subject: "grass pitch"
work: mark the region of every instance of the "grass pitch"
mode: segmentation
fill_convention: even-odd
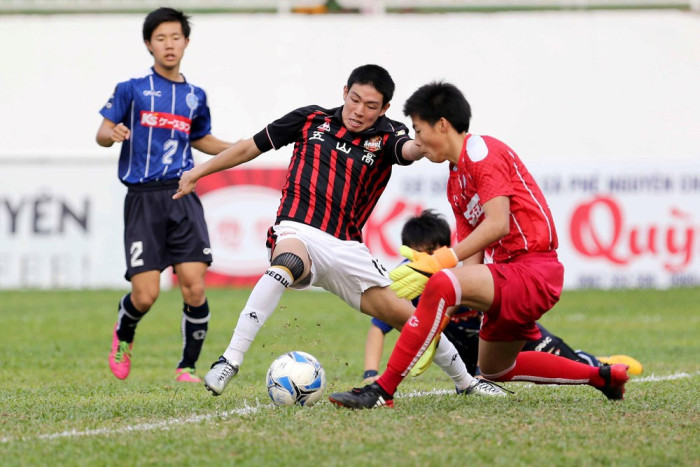
[[[164,292],[137,330],[131,376],[123,382],[111,376],[107,363],[117,304],[123,291],[0,291],[0,464],[4,465],[379,465],[700,465],[700,399],[697,389],[700,378],[700,288],[659,291],[567,291],[555,309],[546,314],[541,322],[571,345],[599,355],[626,353],[644,363],[644,374],[629,381],[625,401],[611,402],[591,387],[567,387],[506,384],[517,394],[505,400],[456,396],[450,380],[434,367],[418,378],[406,379],[395,399],[396,408],[354,412],[334,407],[325,400],[312,408],[271,406],[264,384],[266,369],[276,356],[288,350],[304,350],[318,357],[326,368],[330,392],[348,389],[361,381],[365,334],[370,320],[328,293],[289,291],[254,343],[239,374],[221,397],[212,397],[202,386],[177,384],[172,380],[182,344],[179,332],[182,302],[177,291]],[[225,348],[248,294],[247,290],[209,290],[208,295],[212,313],[209,333],[198,367],[201,376]],[[386,343],[384,363],[397,337],[394,331]]]

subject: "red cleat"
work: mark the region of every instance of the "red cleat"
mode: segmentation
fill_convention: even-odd
[[[622,400],[625,392],[625,384],[629,379],[628,372],[629,366],[624,364],[605,365],[605,364],[599,367],[599,374],[605,381],[605,385],[597,388],[610,400]]]

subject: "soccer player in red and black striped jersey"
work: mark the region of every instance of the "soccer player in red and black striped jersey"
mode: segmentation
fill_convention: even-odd
[[[190,27],[188,17],[183,12],[169,8],[159,8],[148,14],[143,25],[143,40],[154,61],[153,66],[146,73],[118,84],[109,100],[100,111],[103,119],[96,136],[97,143],[105,148],[121,142],[118,173],[120,181],[128,187],[124,210],[124,244],[127,267],[125,278],[131,282],[131,291],[120,300],[117,322],[113,332],[112,349],[109,358],[110,369],[117,378],[125,379],[129,374],[136,325],[150,309],[159,295],[161,271],[172,265],[178,277],[184,303],[181,330],[183,337],[183,354],[175,373],[176,382],[202,382],[193,372],[207,332],[209,309],[205,293],[205,272],[212,259],[207,227],[201,203],[196,196],[179,203],[172,200],[181,173],[194,165],[192,147],[208,154],[217,154],[233,144],[212,136],[210,114],[205,92],[185,79],[180,72],[180,64],[189,43]]]
[[[268,235],[271,265],[256,284],[240,316],[229,346],[204,379],[206,387],[215,395],[221,394],[242,363],[244,356],[265,320],[274,312],[283,293],[288,287],[301,288],[319,286],[338,295],[352,307],[401,329],[413,312],[413,305],[399,298],[387,288],[391,282],[385,269],[370,253],[362,241],[362,229],[388,182],[394,165],[408,165],[422,157],[404,124],[385,117],[394,91],[394,83],[388,72],[378,65],[363,65],[352,71],[344,88],[342,107],[328,109],[314,105],[296,109],[270,124],[251,138],[242,141],[182,175],[176,199],[192,192],[198,179],[209,174],[245,163],[270,150],[293,144],[294,148],[275,223]],[[437,348],[435,360],[452,378],[458,389],[466,388],[473,380],[453,345],[446,341]]]
[[[412,261],[392,271],[392,288],[400,297],[413,298],[422,293],[418,307],[399,337],[385,371],[374,383],[346,392],[332,394],[329,399],[337,405],[355,409],[389,405],[398,386],[433,340],[457,304],[484,312],[479,338],[478,363],[483,377],[493,381],[525,381],[547,384],[588,384],[600,390],[610,399],[623,399],[628,366],[623,364],[595,367],[559,356],[541,352],[521,352],[526,341],[542,337],[535,322],[558,302],[562,290],[564,269],[557,256],[558,239],[553,219],[543,194],[532,176],[516,153],[504,143],[492,137],[469,134],[471,108],[461,91],[449,83],[435,82],[419,88],[405,103],[404,114],[411,117],[416,136],[415,143],[432,163],[450,162],[447,196],[456,218],[458,243],[454,248],[441,247],[431,255],[402,247],[403,253]]]

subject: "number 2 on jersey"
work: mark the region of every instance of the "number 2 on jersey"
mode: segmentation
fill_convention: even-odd
[[[162,161],[164,165],[169,165],[173,163],[173,156],[176,152],[178,147],[178,140],[170,139],[165,142],[163,146],[165,151],[162,157]]]

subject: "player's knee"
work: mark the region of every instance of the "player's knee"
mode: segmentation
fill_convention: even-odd
[[[205,287],[203,282],[199,283],[181,285],[181,292],[185,303],[198,305],[204,302],[206,298],[205,295]]]
[[[428,280],[426,284],[426,290],[429,288],[434,291],[447,290],[453,288],[452,280],[449,277],[444,271],[439,271],[433,274]]]
[[[449,275],[444,271],[439,271],[431,276],[427,282],[423,292],[422,297],[439,297],[445,299],[445,303],[449,306],[456,305],[458,300],[457,298],[460,294],[458,293],[457,288],[450,275]]]
[[[280,267],[286,269],[289,273],[294,281],[296,281],[302,277],[304,272],[304,264],[302,259],[294,253],[288,252],[284,252],[277,256],[272,261],[271,266]]]
[[[131,296],[131,300],[135,308],[142,313],[146,313],[152,307],[156,300],[158,296],[158,292],[142,291],[138,292],[132,291]]]

